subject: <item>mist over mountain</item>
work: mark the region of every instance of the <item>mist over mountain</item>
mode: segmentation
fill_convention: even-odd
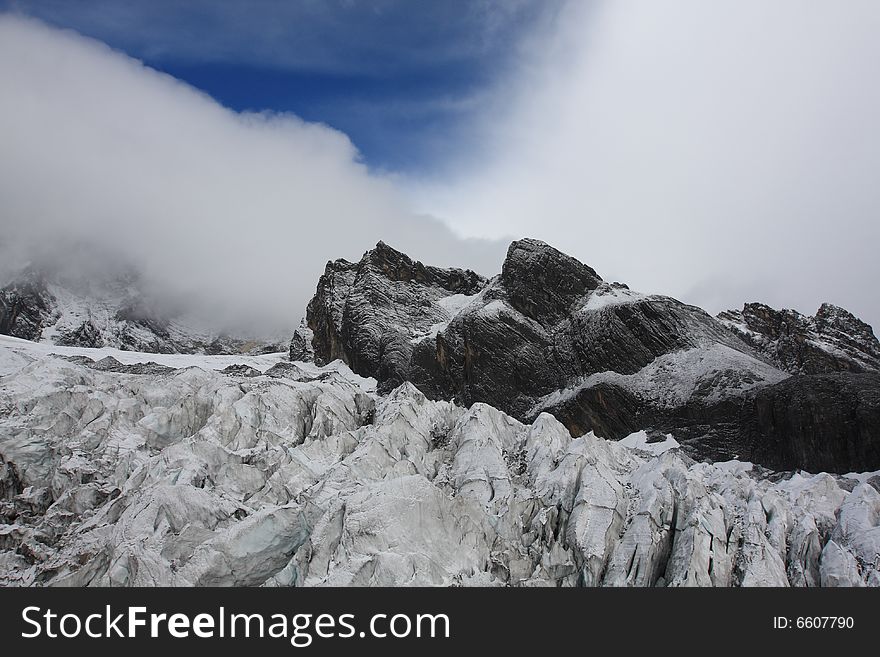
[[[376,235],[394,234],[401,245],[432,254],[438,262],[463,261],[476,269],[494,270],[503,257],[503,242],[459,239],[440,221],[411,212],[389,177],[370,173],[345,135],[324,125],[305,122],[292,115],[230,112],[203,93],[95,41],[32,21],[0,14],[0,75],[6,91],[0,99],[0,134],[5,148],[0,164],[0,195],[3,199],[0,239],[2,270],[46,253],[64,253],[67,245],[85,243],[132,268],[158,290],[211,307],[219,322],[246,317],[271,325],[296,324],[325,261],[344,253],[354,258],[376,241]]]

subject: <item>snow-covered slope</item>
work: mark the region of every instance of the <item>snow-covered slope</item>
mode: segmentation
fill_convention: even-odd
[[[0,582],[21,585],[578,585],[880,585],[880,501],[876,473],[842,476],[799,473],[780,476],[742,462],[696,463],[683,454],[672,437],[655,444],[643,432],[616,443],[587,434],[576,439],[548,413],[526,425],[481,402],[466,408],[444,401],[430,401],[408,382],[380,396],[373,380],[359,378],[337,360],[323,367],[284,361],[280,354],[244,357],[164,355],[54,347],[7,338],[0,343],[0,533]]]
[[[246,354],[222,354],[216,355],[194,354],[174,354],[130,351],[112,347],[94,348],[71,346],[61,346],[48,343],[38,343],[14,337],[0,335],[0,376],[14,373],[26,365],[50,356],[56,356],[70,358],[82,357],[98,361],[109,357],[124,365],[131,365],[153,363],[173,368],[199,367],[210,370],[221,369],[233,365],[245,365],[262,372],[281,362],[286,362],[287,354],[282,352],[250,355]],[[316,367],[311,363],[303,363],[302,367],[317,371]]]

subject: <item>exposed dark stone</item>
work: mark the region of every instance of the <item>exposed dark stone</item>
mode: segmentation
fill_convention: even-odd
[[[409,379],[434,398],[456,398],[463,404],[483,401],[522,419],[528,419],[541,397],[597,372],[634,373],[661,355],[679,350],[723,343],[752,359],[749,348],[704,311],[667,297],[633,295],[626,286],[605,284],[593,270],[538,240],[522,240],[511,244],[502,274],[491,281],[460,270],[438,270],[421,265],[381,243],[356,265],[342,261],[329,262],[307,311],[317,362],[322,363],[340,357],[359,374],[376,377],[382,391]],[[454,293],[472,297],[452,307],[447,300]],[[612,302],[595,303],[596,309],[583,310],[593,295]],[[627,303],[615,303],[618,294],[625,294]]]
[[[837,373],[833,374],[796,376],[758,391],[753,400],[743,406],[742,420],[745,436],[750,440],[752,459],[775,469],[805,468],[814,471],[845,472],[873,470],[880,468],[880,374]]]
[[[138,325],[161,338],[170,339],[170,334],[168,330],[170,321],[159,313],[154,309],[146,307],[143,303],[136,299],[130,299],[116,312],[115,317],[117,321],[128,322]]]
[[[291,361],[312,362],[315,358],[314,350],[312,346],[313,332],[306,324],[304,319],[300,326],[295,331],[290,343],[289,350],[289,357]]]
[[[232,376],[254,377],[262,375],[260,371],[250,366],[242,364],[232,364],[221,370],[221,373]]]
[[[34,341],[39,338],[46,323],[52,318],[54,299],[39,274],[27,270],[19,280],[0,290],[0,334],[8,335]]]
[[[826,303],[821,306],[815,316],[809,317],[792,310],[776,310],[764,304],[748,303],[739,311],[725,311],[717,317],[740,337],[781,368],[793,374],[815,374],[847,371],[858,372],[880,371],[880,345],[870,326],[842,308]]]
[[[34,341],[48,341],[59,346],[98,347],[112,347],[124,350],[155,353],[204,353],[215,354],[264,353],[284,351],[288,346],[241,336],[222,335],[208,340],[200,330],[175,322],[180,310],[172,311],[148,300],[150,296],[140,289],[141,280],[129,270],[114,272],[95,272],[95,281],[82,272],[60,273],[56,262],[27,268],[0,291],[0,333]]]
[[[5,460],[0,454],[0,500],[10,500],[23,491],[24,487],[14,464]]]
[[[111,356],[107,356],[90,365],[93,369],[127,374],[152,375],[158,375],[169,374],[175,372],[175,368],[163,365],[152,361],[144,363],[124,364]]]
[[[552,325],[571,313],[573,305],[589,291],[597,288],[602,281],[601,277],[590,267],[534,239],[522,239],[511,244],[502,268],[501,281],[511,306],[526,316],[545,325]]]
[[[98,328],[90,321],[85,321],[76,329],[60,336],[56,343],[62,346],[78,346],[92,348],[104,347],[104,340]]]
[[[442,298],[457,294],[471,295],[477,292],[487,281],[470,270],[444,269],[426,266],[380,242],[356,264],[341,260],[328,263],[318,285],[317,291],[307,308],[307,322],[314,335],[312,342],[315,362],[321,365],[338,358],[349,364],[354,371],[376,377],[384,389],[392,389],[408,378],[413,348],[412,337],[429,331],[431,326],[449,319],[449,314],[436,303]]]
[[[69,355],[49,354],[51,355],[76,364],[83,365],[88,367],[92,367],[95,363],[94,359],[87,356],[73,355],[74,356]]]
[[[274,365],[265,372],[265,375],[275,378],[284,378],[299,381],[311,381],[325,378],[327,374],[315,376],[310,374],[294,363],[284,362],[279,362]]]

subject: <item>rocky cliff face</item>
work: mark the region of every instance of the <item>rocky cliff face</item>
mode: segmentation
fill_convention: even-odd
[[[880,494],[871,484],[872,473],[848,476],[772,473],[745,463],[696,463],[670,437],[657,444],[640,432],[615,443],[588,434],[575,438],[549,413],[524,424],[485,404],[461,405],[428,399],[408,382],[383,395],[339,362],[324,367],[277,362],[277,356],[257,356],[230,367],[231,357],[142,355],[159,363],[127,363],[84,356],[48,356],[20,342],[0,352],[0,564],[1,585],[262,585],[273,586],[376,585],[879,586],[877,519],[880,514]]]
[[[815,470],[852,471],[862,468],[862,464],[880,463],[880,442],[877,438],[877,431],[880,426],[880,373],[853,374],[836,373],[810,376],[794,376],[776,385],[761,390],[743,405],[741,418],[744,434],[751,439],[750,457],[775,469],[790,469],[809,462]]]
[[[307,308],[308,329],[312,330],[315,362],[322,364],[338,358],[350,365],[356,372],[369,372],[377,377],[384,389],[390,389],[409,378],[413,353],[420,338],[435,333],[487,282],[484,278],[469,270],[447,269],[426,266],[380,242],[358,264],[340,260],[328,263],[324,274],[319,280],[317,293]]]
[[[758,435],[773,435],[793,447],[788,466],[846,471],[856,466],[880,467],[874,446],[852,455],[846,449],[832,449],[822,456],[815,450],[796,449],[799,429],[778,415],[762,415],[764,421],[756,423],[755,394],[763,389],[762,404],[781,403],[791,389],[802,390],[815,409],[838,407],[842,413],[815,413],[814,431],[827,442],[842,446],[852,439],[841,404],[868,405],[857,417],[859,437],[876,446],[880,440],[875,396],[850,392],[877,386],[872,378],[835,379],[840,390],[800,377],[786,387],[778,387],[794,371],[812,373],[823,371],[817,363],[838,363],[834,370],[861,372],[869,369],[876,340],[869,327],[842,310],[827,304],[809,323],[818,343],[831,345],[826,349],[774,348],[732,325],[731,314],[715,319],[700,309],[663,296],[638,294],[622,284],[604,282],[593,269],[541,242],[527,239],[511,243],[501,274],[488,281],[471,272],[429,268],[381,243],[358,263],[330,262],[306,313],[317,363],[341,359],[362,375],[375,377],[383,391],[409,380],[432,399],[452,399],[464,404],[485,402],[525,422],[546,411],[560,419],[575,437],[591,431],[606,438],[621,438],[635,431],[674,432],[694,457],[716,460],[735,457],[774,460],[758,446]],[[769,319],[764,329],[770,335],[794,335],[781,329]],[[777,339],[775,345],[802,344],[805,340]]]
[[[0,290],[0,334],[18,337],[29,340],[39,340],[45,326],[51,324],[53,318],[54,301],[40,276],[35,271],[26,271],[19,279]]]
[[[776,310],[761,303],[748,303],[739,311],[727,311],[718,315],[719,319],[742,339],[783,370],[795,374],[816,374],[838,372],[880,372],[880,345],[870,326],[843,309],[828,303],[822,304],[815,316],[809,317],[792,310]]]

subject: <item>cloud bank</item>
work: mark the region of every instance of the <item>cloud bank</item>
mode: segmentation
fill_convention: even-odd
[[[3,261],[20,260],[33,245],[91,242],[134,264],[159,287],[169,287],[225,317],[265,317],[294,323],[301,315],[326,261],[340,257],[356,259],[381,238],[429,262],[464,265],[492,273],[499,267],[505,244],[461,239],[436,220],[414,215],[390,180],[371,174],[346,136],[323,125],[306,123],[291,115],[241,114],[229,111],[205,95],[95,41],[14,16],[0,14],[0,145],[0,244]]]
[[[481,139],[466,157],[451,161],[444,178],[410,185],[421,206],[444,218],[461,234],[490,237],[508,233],[531,235],[550,241],[596,267],[603,276],[623,280],[642,290],[669,293],[716,311],[753,299],[813,313],[823,300],[843,305],[875,325],[880,325],[880,297],[875,286],[880,277],[880,184],[880,86],[876,83],[880,60],[880,4],[867,0],[831,3],[790,0],[652,1],[628,2],[570,2],[552,31],[534,35],[532,54],[524,59],[518,75],[499,91],[493,115],[482,118]]]

